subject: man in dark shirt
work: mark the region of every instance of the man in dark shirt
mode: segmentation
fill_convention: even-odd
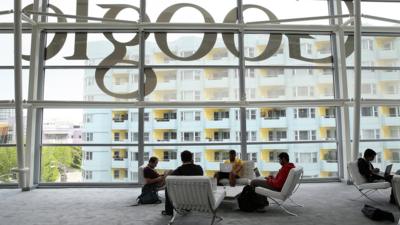
[[[189,151],[186,150],[181,153],[181,157],[182,165],[177,168],[177,169],[173,171],[171,175],[180,176],[203,176],[203,171],[202,167],[193,163],[193,154]],[[165,210],[161,213],[164,215],[173,215],[173,208],[172,204],[169,199],[167,189],[165,191],[166,200],[165,203]]]
[[[143,170],[143,175],[145,179],[145,184],[148,185],[154,184],[159,187],[161,187],[165,185],[165,177],[164,175],[160,175],[155,169],[158,163],[158,158],[156,157],[151,157],[149,160],[148,164]]]
[[[375,151],[371,149],[366,149],[364,153],[364,157],[358,159],[358,165],[359,171],[362,176],[366,178],[367,182],[373,182],[377,180],[384,180],[390,183],[393,177],[392,175],[385,176],[385,177],[378,175],[379,169],[373,167],[371,161],[373,161],[376,155]],[[390,198],[390,203],[395,203],[395,201],[393,193],[393,187],[392,190]]]

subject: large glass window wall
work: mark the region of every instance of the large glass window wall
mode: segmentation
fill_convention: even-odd
[[[41,25],[42,32],[35,33],[30,24],[24,21],[23,48],[23,97],[27,123],[36,125],[25,128],[25,140],[32,144],[25,147],[36,155],[31,166],[37,178],[32,183],[136,183],[138,179],[138,167],[152,156],[160,158],[159,170],[172,169],[180,165],[179,154],[186,149],[194,152],[195,162],[201,165],[211,177],[230,149],[236,150],[242,159],[254,161],[264,176],[278,172],[277,154],[288,151],[292,162],[304,167],[306,178],[342,178],[343,157],[349,150],[342,145],[343,123],[353,123],[353,108],[346,116],[344,108],[353,103],[354,87],[353,37],[351,33],[352,23],[339,27],[346,33],[342,37],[337,32],[336,21],[328,18],[337,10],[333,1],[279,1],[231,0],[218,3],[214,1],[179,1],[132,0],[126,1],[82,0],[70,1],[48,0],[48,15]],[[362,98],[360,138],[360,154],[367,147],[375,148],[380,155],[375,163],[379,168],[389,163],[400,164],[396,145],[400,139],[400,109],[394,100],[400,97],[400,82],[397,51],[400,34],[383,32],[378,19],[363,18],[368,28],[362,36]],[[0,66],[0,160],[7,161],[0,166],[0,183],[16,182],[17,178],[12,169],[16,167],[15,132],[14,104],[13,53],[13,31],[12,16],[0,16],[2,33],[0,37],[2,50]],[[400,3],[380,3],[370,1],[362,3],[363,13],[370,14],[377,4],[387,4],[395,6]],[[32,5],[36,1],[23,1],[24,12],[33,19],[34,11]],[[344,0],[341,6],[343,14],[352,14],[352,3]],[[0,6],[4,11],[12,8],[12,1],[5,1]],[[31,65],[31,54],[38,56],[39,65]],[[31,41],[35,37],[42,43],[32,48]],[[338,70],[343,55],[346,71]],[[338,45],[340,37],[345,43],[343,47]],[[302,17],[320,17],[312,19],[298,19]],[[42,135],[30,135],[37,132]]]

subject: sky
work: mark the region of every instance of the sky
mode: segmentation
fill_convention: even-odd
[[[84,70],[58,70],[49,72],[46,77],[45,92],[46,100],[83,100],[83,76]],[[243,0],[243,4],[250,4],[259,5],[267,8],[276,15],[278,19],[315,16],[324,16],[328,15],[328,9],[326,1],[316,0]],[[150,18],[151,22],[155,22],[162,11],[171,5],[184,2],[188,2],[200,6],[208,11],[217,23],[221,23],[228,12],[236,6],[236,0],[199,0],[193,1],[185,0],[147,0],[147,13]],[[400,10],[400,3],[363,3],[362,10],[364,14],[387,17],[395,19],[400,19],[399,8]],[[60,52],[53,58],[47,61],[47,65],[84,65],[84,61],[78,61],[66,60],[62,58],[73,54],[74,35],[69,34],[66,42]],[[98,4],[127,4],[139,6],[139,0],[89,0],[89,16],[102,18],[107,9],[99,7]],[[0,34],[0,44],[2,53],[0,55],[0,66],[13,65],[13,36],[8,34]],[[0,100],[13,99],[13,70],[3,71],[0,74]],[[46,119],[50,120],[68,118],[74,123],[82,123],[82,110],[49,110]],[[197,10],[190,8],[185,8],[178,11],[172,18],[172,22],[204,22],[202,15]],[[75,0],[50,0],[50,3],[58,7],[66,14],[76,14]],[[257,9],[249,9],[244,12],[244,16],[245,22],[251,22],[269,19],[264,13]],[[138,14],[132,9],[122,10],[117,19],[134,20],[138,20]],[[29,54],[30,48],[30,35],[26,33],[23,37],[23,54]],[[13,0],[1,0],[0,6],[0,10],[8,10],[13,8]],[[27,100],[28,80],[28,70],[24,71],[23,89],[24,91],[23,98]],[[92,34],[88,36],[89,42],[102,41],[107,41],[102,34]],[[4,15],[0,17],[0,22],[12,22],[12,15]],[[327,20],[300,22],[303,24],[328,24]],[[120,41],[126,41],[132,37],[131,35],[117,35],[116,39]],[[387,23],[383,23],[371,20],[364,20],[364,22],[373,25],[392,25]],[[22,0],[22,5],[25,6],[33,2],[33,0]],[[171,41],[179,37],[179,35],[174,36],[170,35],[169,40]],[[49,22],[55,22],[56,18],[51,18]],[[28,65],[28,61],[23,61],[23,65]],[[68,22],[74,22],[74,19],[68,19]],[[51,35],[47,40],[51,42]]]

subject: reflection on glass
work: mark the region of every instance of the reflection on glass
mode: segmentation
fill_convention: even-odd
[[[392,172],[395,172],[400,169],[400,150],[399,146],[400,142],[398,141],[386,141],[384,142],[361,142],[360,144],[359,153],[359,157],[363,157],[363,155],[364,151],[368,148],[373,149],[377,154],[373,162],[374,167],[378,168],[383,171],[386,167],[388,165],[393,163]]]

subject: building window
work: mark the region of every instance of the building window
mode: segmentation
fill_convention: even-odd
[[[382,48],[384,50],[394,50],[395,46],[394,45],[394,41],[387,41],[383,43]]]
[[[247,159],[250,161],[257,162],[257,153],[247,153]]]
[[[335,118],[336,116],[336,108],[334,107],[329,107],[331,108],[326,108],[325,111],[325,116],[323,117],[328,118]]]
[[[113,171],[114,175],[114,179],[119,179],[120,177],[120,171],[119,170],[115,170]]]
[[[139,157],[139,153],[137,152],[131,152],[131,161],[138,161]],[[150,156],[149,152],[144,152],[144,162],[147,162],[149,160]]]
[[[229,153],[226,151],[218,151],[220,152],[215,152],[214,155],[214,161],[219,162],[221,162],[225,160],[229,159]]]
[[[287,151],[277,150],[273,150],[269,152],[269,162],[279,162],[279,157],[278,157],[280,153],[284,152],[288,152]]]
[[[181,73],[181,80],[184,81],[189,81],[200,80],[200,76],[201,72],[200,70],[183,70]]]
[[[361,115],[364,117],[378,117],[378,107],[376,106],[373,106],[369,107],[362,107],[361,110]]]
[[[400,138],[400,127],[391,127],[390,130],[390,138]]]
[[[376,84],[370,83],[366,83],[368,84],[362,84],[361,89],[361,93],[363,94],[367,94],[376,95],[377,93],[376,88]]]
[[[293,93],[294,97],[310,97],[314,96],[314,87],[310,86],[300,86],[296,87],[293,87]]]
[[[201,117],[200,118],[201,112],[199,111],[183,111],[185,112],[181,112],[181,121],[200,121]]]
[[[392,157],[392,159],[390,161],[393,163],[400,163],[400,149],[391,149]]]
[[[85,180],[92,180],[93,178],[93,172],[91,171],[84,170],[83,172],[83,176]]]
[[[253,68],[249,68],[251,69],[247,69],[246,72],[246,77],[249,78],[255,78],[255,69]]]
[[[91,132],[86,132],[88,133],[83,133],[84,140],[87,142],[92,142],[93,140],[93,133]]]
[[[200,141],[200,134],[201,136],[200,132],[181,132],[181,141],[184,142]]]
[[[84,114],[84,123],[92,123],[93,121],[93,114]]]
[[[273,131],[269,131],[268,134],[268,140],[271,141],[283,141],[287,139],[287,131],[283,130],[275,130]]]
[[[200,152],[195,152],[194,154],[194,158],[195,162],[200,163],[201,161],[201,157],[202,153]]]
[[[362,139],[379,139],[380,137],[380,129],[362,129],[361,136]]]
[[[85,160],[93,160],[93,152],[85,152]]]
[[[315,118],[315,108],[295,108],[294,111],[294,118]]]
[[[301,152],[297,152],[296,151],[295,156],[296,163],[317,163],[317,153],[315,152],[311,152],[305,153]]]
[[[390,107],[389,110],[389,117],[400,117],[400,107]]]
[[[164,151],[163,154],[163,161],[176,160],[177,158],[177,152],[175,151]]]
[[[316,140],[316,131],[314,130],[296,130],[295,133],[295,140],[297,141],[301,141]]]
[[[363,39],[362,42],[362,49],[365,50],[373,50],[373,40],[369,39]]]
[[[131,115],[131,121],[134,122],[138,121],[138,112],[132,112]],[[149,121],[149,114],[150,113],[146,112],[144,114],[144,121],[147,121],[145,122]]]
[[[225,119],[229,119],[229,111],[217,111],[219,112],[214,112],[213,115],[213,119],[216,121]]]

